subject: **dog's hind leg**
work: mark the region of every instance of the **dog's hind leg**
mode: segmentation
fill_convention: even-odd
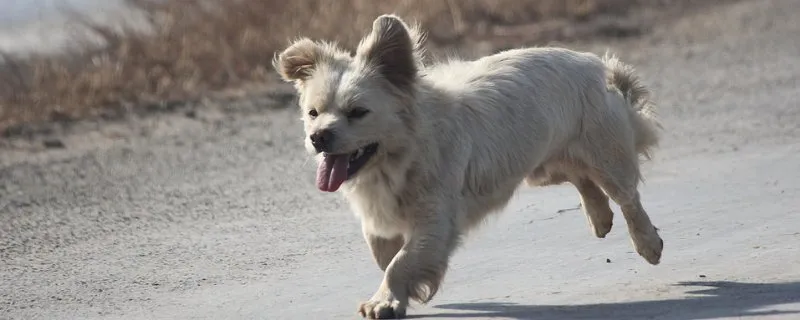
[[[609,206],[609,199],[597,185],[592,181],[584,176],[576,176],[574,172],[579,172],[584,170],[578,168],[559,166],[551,167],[550,171],[544,165],[533,170],[526,178],[527,184],[531,186],[542,186],[557,185],[568,181],[576,187],[580,195],[582,208],[595,235],[599,238],[604,238],[610,231],[612,227],[613,213]],[[573,172],[568,175],[563,173],[564,170]]]
[[[581,200],[582,208],[596,237],[603,238],[609,233],[612,227],[613,219],[613,212],[609,205],[609,197],[592,181],[585,177],[571,179],[571,183],[576,187],[579,192]]]
[[[637,253],[650,263],[655,265],[659,263],[663,248],[663,242],[640,201],[640,197],[637,187],[639,176],[638,164],[635,157],[629,157],[617,152],[612,152],[603,155],[609,157],[596,162],[596,166],[590,174],[591,180],[603,189],[607,195],[619,205],[627,224],[630,236]]]
[[[533,171],[526,177],[525,182],[530,186],[536,186],[541,187],[554,185],[558,185],[563,183],[569,181],[567,176],[559,172],[550,172],[544,167],[538,167]]]

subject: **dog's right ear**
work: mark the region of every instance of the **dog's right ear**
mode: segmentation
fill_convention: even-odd
[[[307,80],[313,73],[322,57],[323,51],[319,45],[310,39],[302,38],[293,43],[282,52],[274,57],[272,64],[275,69],[285,81],[298,83]]]

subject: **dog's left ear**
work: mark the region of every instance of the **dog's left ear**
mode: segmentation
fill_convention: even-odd
[[[303,38],[296,41],[283,51],[275,56],[272,63],[275,69],[286,82],[301,82],[306,80],[311,77],[317,66],[325,54],[318,44],[306,38]]]
[[[359,45],[356,52],[356,58],[379,69],[380,73],[394,85],[401,89],[407,89],[412,85],[417,75],[418,70],[417,51],[423,39],[416,31],[409,28],[401,19],[394,15],[380,15],[373,23],[371,33],[364,38]]]

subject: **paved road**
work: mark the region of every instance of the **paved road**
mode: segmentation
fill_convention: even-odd
[[[763,0],[725,6],[663,26],[645,38],[629,42],[580,45],[600,53],[607,45],[638,66],[655,91],[667,131],[656,161],[645,165],[644,203],[666,242],[661,266],[649,266],[632,251],[620,215],[608,239],[593,239],[582,214],[576,210],[577,194],[569,186],[522,190],[507,210],[469,239],[455,258],[442,291],[429,306],[416,306],[409,314],[444,319],[795,319],[800,318],[800,208],[800,22],[800,2]],[[0,319],[354,319],[357,302],[371,295],[381,278],[372,262],[357,224],[338,195],[321,194],[313,186],[314,165],[304,156],[300,141],[301,131],[295,110],[224,113],[208,107],[193,117],[170,115],[101,126],[99,130],[74,133],[64,139],[68,149],[40,152],[3,148],[0,164]]]

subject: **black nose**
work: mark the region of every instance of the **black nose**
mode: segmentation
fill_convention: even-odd
[[[321,152],[328,151],[332,143],[333,138],[333,134],[330,130],[324,129],[311,134],[309,137],[313,146],[317,152]]]

